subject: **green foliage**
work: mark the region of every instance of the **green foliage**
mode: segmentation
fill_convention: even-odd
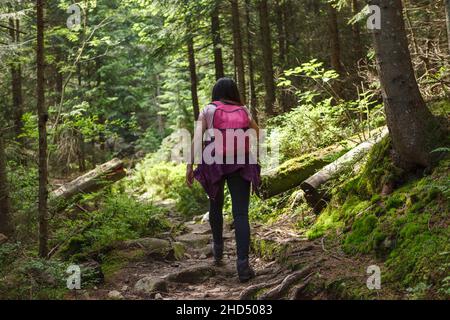
[[[314,59],[294,69],[285,71],[285,77],[280,78],[279,86],[286,87],[291,91],[295,92],[298,99],[298,104],[291,112],[285,113],[269,120],[268,125],[269,130],[278,130],[280,137],[280,150],[283,161],[291,158],[300,156],[313,151],[347,139],[359,133],[381,126],[384,122],[382,110],[382,106],[374,102],[374,92],[366,91],[360,94],[357,100],[342,100],[335,91],[334,83],[339,77],[335,71],[323,69],[323,64]],[[304,82],[302,87],[295,86],[293,80],[289,80],[289,77],[299,78]],[[304,89],[305,86],[312,89]]]
[[[178,165],[174,163],[166,162],[157,162],[150,156],[141,163],[137,165],[133,177],[130,182],[130,187],[137,192],[145,196],[145,198],[157,201],[167,200],[169,199],[175,201],[175,210],[187,218],[197,215],[204,214],[208,209],[208,199],[203,189],[199,183],[195,183],[192,188],[187,187],[185,177],[186,169],[185,165]]]
[[[46,299],[63,299],[65,295],[68,291],[66,287],[66,273],[67,264],[56,260],[45,260],[32,257],[26,257],[22,251],[18,250],[22,245],[18,243],[16,244],[8,244],[0,246],[0,277],[3,281],[0,281],[0,299],[33,299],[37,300]]]
[[[12,160],[8,162],[8,175],[10,190],[11,203],[13,210],[13,222],[16,227],[16,236],[18,240],[27,243],[37,239],[36,231],[37,221],[36,209],[38,185],[38,174],[36,166],[30,164],[25,166],[17,161]]]
[[[150,204],[144,204],[129,196],[124,194],[110,194],[103,202],[100,208],[94,212],[90,212],[85,215],[81,214],[78,219],[65,221],[63,222],[65,226],[61,228],[55,233],[58,240],[66,243],[62,251],[62,255],[68,258],[71,257],[75,259],[88,253],[101,251],[116,243],[121,241],[143,237],[156,237],[159,233],[170,230],[171,225],[165,217],[165,211]],[[64,241],[68,234],[74,234],[73,230],[81,230],[83,231],[70,238],[68,242]]]

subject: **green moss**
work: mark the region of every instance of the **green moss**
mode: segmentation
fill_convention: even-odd
[[[390,163],[389,156],[390,150],[389,143],[386,139],[372,151],[367,164],[359,175],[345,182],[333,190],[333,196],[327,208],[323,211],[307,234],[309,238],[316,238],[328,234],[342,233],[342,247],[347,254],[372,254],[378,259],[384,260],[386,269],[383,273],[383,280],[404,293],[408,289],[412,297],[423,297],[444,298],[449,296],[449,283],[446,279],[450,265],[450,218],[449,213],[450,184],[450,159],[443,160],[431,175],[407,183],[386,196],[380,196],[382,184],[398,181],[402,173]]]
[[[349,253],[356,252],[362,252],[367,253],[372,249],[372,245],[373,241],[370,241],[370,238],[374,239],[375,238],[380,239],[380,233],[377,233],[376,236],[372,234],[378,223],[378,218],[374,215],[371,214],[356,220],[353,226],[352,230],[345,239],[343,246],[344,251]]]
[[[289,244],[281,244],[275,241],[270,240],[258,239],[253,239],[251,244],[251,248],[254,254],[266,260],[271,260],[284,261],[286,257],[286,253],[289,248]]]
[[[267,198],[276,194],[280,193],[281,190],[289,190],[295,187],[312,175],[319,169],[332,162],[344,154],[347,150],[340,146],[332,146],[322,150],[289,160],[285,162],[277,168],[262,176],[262,181],[261,192],[264,197]]]

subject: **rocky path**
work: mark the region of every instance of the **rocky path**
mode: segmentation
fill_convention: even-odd
[[[80,298],[87,299],[123,299],[140,300],[144,299],[169,300],[206,300],[211,299],[226,300],[249,299],[317,299],[342,298],[336,294],[342,294],[340,286],[355,283],[363,288],[366,280],[366,266],[370,265],[372,261],[362,258],[352,260],[344,256],[335,245],[320,240],[314,242],[303,240],[291,231],[281,230],[278,226],[253,228],[254,245],[251,263],[258,276],[247,284],[239,283],[235,269],[235,251],[234,232],[226,225],[224,234],[225,242],[224,265],[219,267],[213,265],[210,228],[208,222],[188,222],[183,234],[174,238],[154,239],[150,238],[128,241],[110,253],[110,257],[120,257],[121,263],[109,268],[104,284],[96,288],[86,291]]]

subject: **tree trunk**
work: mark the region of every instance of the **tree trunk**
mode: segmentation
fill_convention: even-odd
[[[282,5],[283,10],[284,22],[284,28],[285,36],[284,36],[286,43],[286,67],[293,67],[294,63],[293,59],[293,55],[291,54],[291,50],[294,45],[298,44],[295,38],[296,34],[294,33],[296,32],[295,28],[292,28],[292,24],[295,23],[294,14],[295,14],[293,5],[292,0],[284,0],[283,7]]]
[[[320,191],[320,187],[326,183],[338,177],[342,172],[344,170],[356,162],[360,160],[378,143],[385,137],[388,135],[388,131],[386,127],[378,134],[377,134],[372,138],[360,144],[332,163],[326,166],[309,178],[304,181],[301,185],[301,189],[304,190],[306,202],[319,213],[326,205],[326,201],[323,201],[323,195]]]
[[[356,61],[358,62],[363,56],[363,45],[361,39],[361,32],[359,22],[357,22],[352,25],[352,27],[353,41],[355,53]],[[352,0],[352,14],[355,15],[359,13],[360,11],[358,0]]]
[[[245,71],[243,55],[243,49],[241,32],[240,15],[239,5],[238,0],[231,0],[232,18],[233,40],[234,57],[237,73],[237,80],[238,86],[241,96],[242,103],[246,104],[246,90]]]
[[[276,21],[278,36],[279,59],[279,63],[282,68],[286,67],[285,66],[286,58],[286,34],[284,28],[285,27],[284,20],[284,12],[283,8],[285,3],[281,3],[280,0],[276,0],[276,14],[277,18]]]
[[[340,155],[349,148],[353,147],[357,144],[351,141],[347,141],[348,148],[344,148],[341,144],[334,145],[300,157],[291,159],[282,164],[278,167],[265,172],[262,176],[262,184],[260,190],[260,194],[262,198],[266,199],[290,190],[300,185],[304,181],[318,170],[331,163],[333,158]]]
[[[446,16],[447,35],[448,39],[448,43],[449,55],[450,53],[450,0],[444,0]]]
[[[47,257],[48,249],[48,209],[47,204],[48,200],[47,179],[48,181],[47,147],[47,133],[46,124],[48,119],[48,115],[45,103],[45,67],[44,44],[44,8],[45,0],[36,0],[37,34],[37,47],[36,51],[37,73],[37,104],[38,120],[39,142],[39,191],[38,198],[39,232],[39,253],[40,257]]]
[[[189,65],[191,85],[191,95],[194,114],[194,118],[196,121],[199,117],[199,111],[198,88],[198,82],[196,68],[195,54],[194,47],[194,43],[193,36],[189,35],[187,40],[188,54]]]
[[[252,36],[251,18],[250,13],[251,12],[250,7],[250,0],[246,0],[245,5],[246,34],[247,40],[247,57],[249,69],[250,87],[250,108],[253,119],[258,123],[258,104],[256,92],[255,81],[254,65],[253,58],[253,52],[254,48],[251,40]]]
[[[22,132],[23,122],[22,124],[23,108],[22,83],[21,68],[20,63],[14,62],[11,67],[12,91],[12,103],[14,124],[14,128],[16,136],[17,141],[22,141],[19,137]],[[11,39],[13,43],[18,44],[20,40],[20,23],[18,19],[14,19],[10,18],[10,28],[9,30]]]
[[[223,55],[222,54],[222,42],[220,32],[219,6],[219,1],[216,0],[211,16],[211,27],[213,43],[214,50],[214,54],[215,70],[216,80],[224,77]]]
[[[337,73],[342,74],[341,53],[339,34],[338,24],[337,11],[331,4],[328,4],[328,19],[329,23],[330,43],[330,60],[331,66]]]
[[[50,194],[50,206],[52,209],[57,211],[63,209],[67,204],[67,202],[77,195],[83,193],[91,193],[99,190],[115,182],[120,180],[126,176],[126,173],[124,169],[124,165],[122,161],[118,159],[114,159],[97,167],[93,170],[62,186]]]
[[[263,54],[264,81],[266,94],[265,99],[265,109],[267,116],[272,116],[275,114],[274,109],[274,104],[276,99],[275,92],[274,74],[273,65],[273,56],[271,34],[268,11],[268,5],[267,0],[259,0],[260,31],[261,41],[261,45]]]
[[[11,211],[10,200],[6,168],[6,160],[4,140],[3,133],[0,137],[0,232],[8,237],[12,235],[13,231],[11,219]]]
[[[286,69],[288,69],[297,66],[296,56],[291,50],[296,46],[298,49],[301,44],[300,41],[296,38],[297,32],[296,28],[292,28],[292,25],[296,23],[295,20],[295,9],[292,0],[284,0],[283,6],[284,16],[284,26],[286,46]],[[297,101],[297,96],[291,91],[286,92],[285,90],[286,99],[284,111],[287,112],[291,110],[296,105]],[[292,79],[294,86],[299,87],[299,79],[294,78]]]
[[[78,145],[78,162],[79,172],[85,172],[86,170],[86,151],[84,137],[82,133],[78,133],[77,135]]]
[[[278,34],[279,59],[279,68],[282,73],[286,68],[286,33],[284,29],[285,25],[284,21],[285,19],[284,14],[284,10],[285,2],[281,3],[280,0],[276,0],[276,13],[277,17],[276,22]],[[283,111],[289,111],[287,106],[288,104],[287,99],[288,99],[286,90],[280,89],[280,106]]]
[[[439,129],[437,122],[426,106],[420,92],[414,73],[409,50],[403,17],[402,0],[368,0],[369,5],[378,5],[381,9],[381,29],[373,32],[378,69],[382,90],[388,126],[398,165],[406,169],[418,166],[428,167],[431,163],[431,152],[433,147],[439,140],[437,136]]]

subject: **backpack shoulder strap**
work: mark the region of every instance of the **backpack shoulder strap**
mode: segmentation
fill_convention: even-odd
[[[222,102],[220,101],[219,101],[214,101],[210,104],[215,106],[218,107],[226,105]]]

